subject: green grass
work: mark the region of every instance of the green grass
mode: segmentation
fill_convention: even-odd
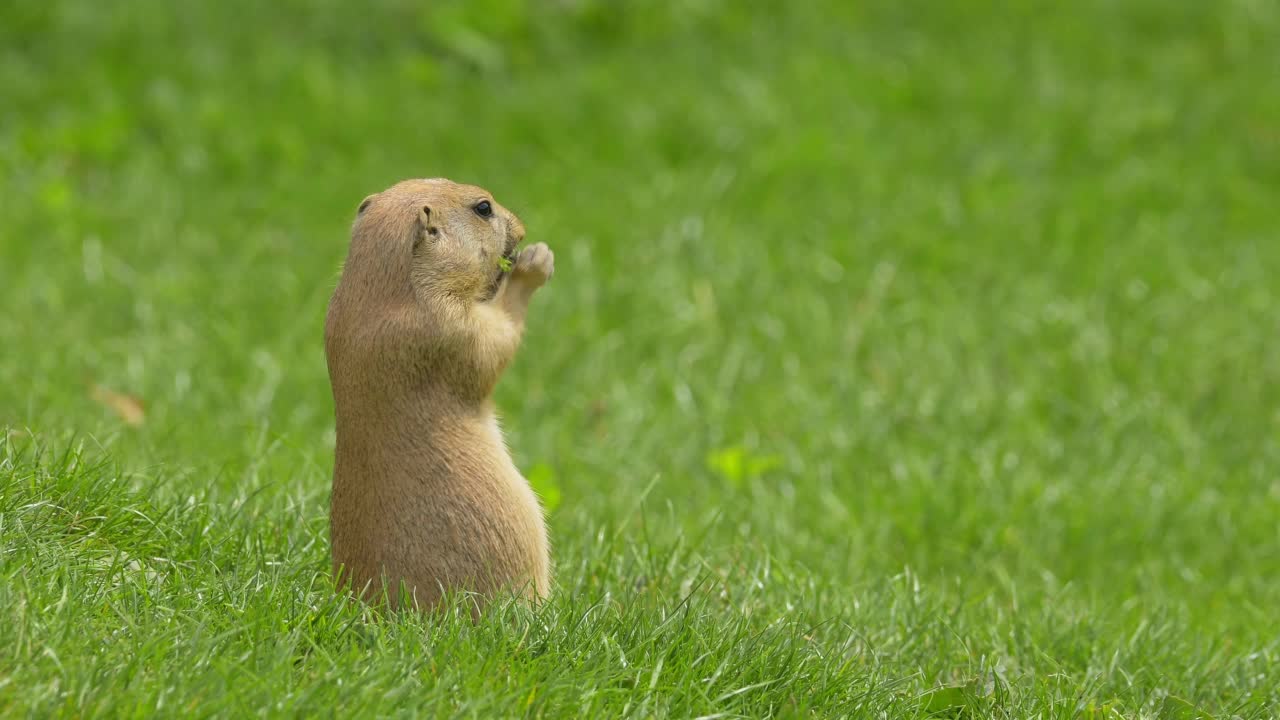
[[[62,716],[923,717],[933,708],[974,718],[1267,717],[1280,713],[1280,223],[1279,4],[1264,2],[687,2],[307,3],[99,3],[9,3],[0,12],[0,422],[0,560],[0,715]],[[558,503],[550,513],[559,589],[536,610],[502,607],[484,619],[375,617],[330,592],[326,519],[334,430],[321,341],[322,319],[360,198],[405,177],[442,175],[486,185],[557,252],[557,276],[535,301],[526,343],[498,392],[515,458]],[[147,416],[135,427],[94,397],[95,385],[142,399]]]

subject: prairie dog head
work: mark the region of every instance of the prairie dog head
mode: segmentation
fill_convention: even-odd
[[[360,294],[409,293],[404,299],[430,303],[433,297],[446,294],[465,300],[482,300],[492,296],[514,257],[515,247],[524,239],[525,229],[519,218],[500,204],[483,188],[439,178],[406,180],[364,199],[358,209],[352,233],[352,243],[343,278],[371,287],[362,287]]]
[[[409,179],[364,199],[357,209],[347,256],[324,323],[326,351],[334,383],[360,382],[372,372],[369,362],[385,364],[380,371],[408,369],[403,356],[421,357],[423,349],[414,338],[392,329],[394,318],[440,317],[434,310],[492,298],[499,288],[515,249],[526,233],[522,222],[481,187],[455,183],[446,179]]]

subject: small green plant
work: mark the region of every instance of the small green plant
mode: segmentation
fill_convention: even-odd
[[[531,486],[540,498],[546,512],[552,512],[560,504],[562,495],[555,471],[551,466],[545,463],[538,463],[529,468],[526,473],[526,477]]]
[[[781,458],[775,455],[757,455],[739,445],[714,451],[706,457],[706,466],[734,486],[740,485],[747,479],[759,476],[781,465]]]

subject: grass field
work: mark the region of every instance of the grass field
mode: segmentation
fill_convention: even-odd
[[[0,716],[840,717],[1261,718],[1280,714],[1280,131],[1280,4],[1260,1],[687,2],[247,3],[87,2],[7,3],[0,14]],[[557,252],[557,276],[534,302],[526,344],[498,390],[512,452],[547,500],[559,583],[553,601],[535,610],[500,608],[476,626],[463,619],[375,618],[332,595],[326,525],[334,430],[320,330],[360,198],[405,177],[440,175],[487,185]]]

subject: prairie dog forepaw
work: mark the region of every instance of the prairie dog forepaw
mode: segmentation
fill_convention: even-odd
[[[541,286],[551,278],[554,272],[554,254],[545,243],[537,243],[523,249],[518,256],[512,272],[512,280],[526,284],[531,288],[536,288]]]

